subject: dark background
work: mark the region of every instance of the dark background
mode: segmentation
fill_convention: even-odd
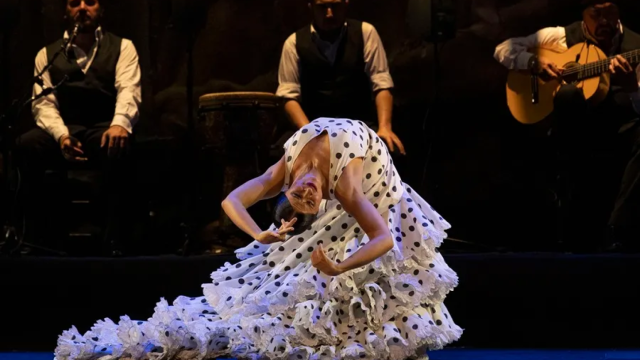
[[[580,18],[578,0],[455,0],[457,35],[440,48],[442,86],[439,92],[440,100],[428,119],[429,134],[439,138],[429,154],[430,137],[421,133],[423,117],[434,95],[433,77],[434,59],[431,44],[419,41],[405,24],[407,0],[351,0],[349,16],[374,24],[384,42],[395,84],[394,127],[409,150],[407,161],[398,167],[405,181],[422,192],[425,198],[453,224],[450,237],[491,246],[503,246],[515,250],[543,249],[557,240],[553,196],[550,186],[552,162],[543,126],[522,126],[511,117],[506,106],[504,89],[507,71],[493,59],[494,46],[508,37],[526,35],[546,26],[565,25]],[[188,31],[197,31],[195,46],[195,100],[202,94],[233,91],[275,91],[277,87],[277,70],[283,42],[292,32],[310,22],[305,0],[102,0],[106,9],[105,28],[134,42],[140,57],[143,77],[143,102],[140,122],[136,130],[141,142],[150,139],[179,139],[186,130],[186,51]],[[0,109],[5,109],[13,99],[27,92],[35,57],[39,49],[63,36],[64,0],[0,0]],[[146,167],[139,168],[138,185],[150,202],[165,203],[165,209],[175,209],[175,203],[166,200],[170,188],[183,187],[179,146],[169,145],[147,153]],[[626,22],[625,15],[638,13],[637,1],[622,1],[624,22],[632,29],[640,29],[637,17]],[[32,119],[25,115],[19,125],[20,132],[32,125]],[[423,164],[429,158],[427,182],[423,182]],[[175,215],[165,215],[175,221]]]

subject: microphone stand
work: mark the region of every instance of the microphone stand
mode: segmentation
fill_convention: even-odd
[[[45,87],[42,77],[52,66],[54,62],[60,55],[68,50],[68,46],[74,41],[77,31],[77,26],[73,34],[51,58],[43,69],[31,79],[29,87],[30,91],[18,100],[14,100],[8,110],[0,116],[0,138],[2,146],[4,184],[4,189],[7,195],[5,213],[5,222],[0,243],[0,254],[14,255],[19,254],[19,250],[25,246],[55,255],[66,256],[65,252],[55,250],[29,243],[23,242],[24,228],[21,235],[16,228],[17,223],[14,212],[20,188],[21,178],[19,171],[16,172],[17,180],[13,196],[11,186],[12,182],[10,179],[14,176],[13,155],[13,147],[15,143],[15,136],[14,127],[24,108],[43,97],[47,96],[52,93],[69,79],[67,75],[58,83],[51,87]],[[36,83],[40,85],[42,90],[39,94],[31,95],[31,90]]]

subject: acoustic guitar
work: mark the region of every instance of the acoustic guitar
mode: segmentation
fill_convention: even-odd
[[[592,44],[580,43],[563,52],[540,48],[532,49],[530,52],[539,57],[544,57],[552,61],[560,68],[564,69],[560,79],[547,79],[542,75],[532,74],[531,70],[511,70],[508,75],[506,90],[508,107],[516,120],[524,124],[534,124],[544,119],[552,113],[554,106],[553,102],[556,94],[562,85],[569,84],[574,84],[583,91],[585,99],[591,104],[596,104],[604,99],[609,91],[610,81],[610,62],[615,57],[607,57],[602,50]],[[640,49],[620,54],[633,65],[640,63]]]

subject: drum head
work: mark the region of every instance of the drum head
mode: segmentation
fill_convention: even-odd
[[[230,107],[238,106],[239,107],[246,106],[275,107],[279,105],[281,101],[281,98],[272,93],[264,92],[227,92],[225,93],[215,93],[203,95],[199,99],[200,108],[207,108]]]

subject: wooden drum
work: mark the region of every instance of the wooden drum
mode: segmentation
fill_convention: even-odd
[[[210,194],[204,196],[202,205],[219,209],[221,201],[232,191],[247,181],[263,173],[270,165],[269,154],[281,109],[281,98],[271,93],[259,92],[232,92],[228,93],[217,93],[204,95],[199,98],[199,119],[197,132],[205,159],[202,163],[205,178],[219,178],[213,181],[214,186],[209,188]],[[214,222],[215,232],[222,237],[241,236],[241,232],[220,209],[218,220]],[[250,211],[261,227],[265,227],[265,222],[269,223],[270,217],[264,206],[258,206]]]

